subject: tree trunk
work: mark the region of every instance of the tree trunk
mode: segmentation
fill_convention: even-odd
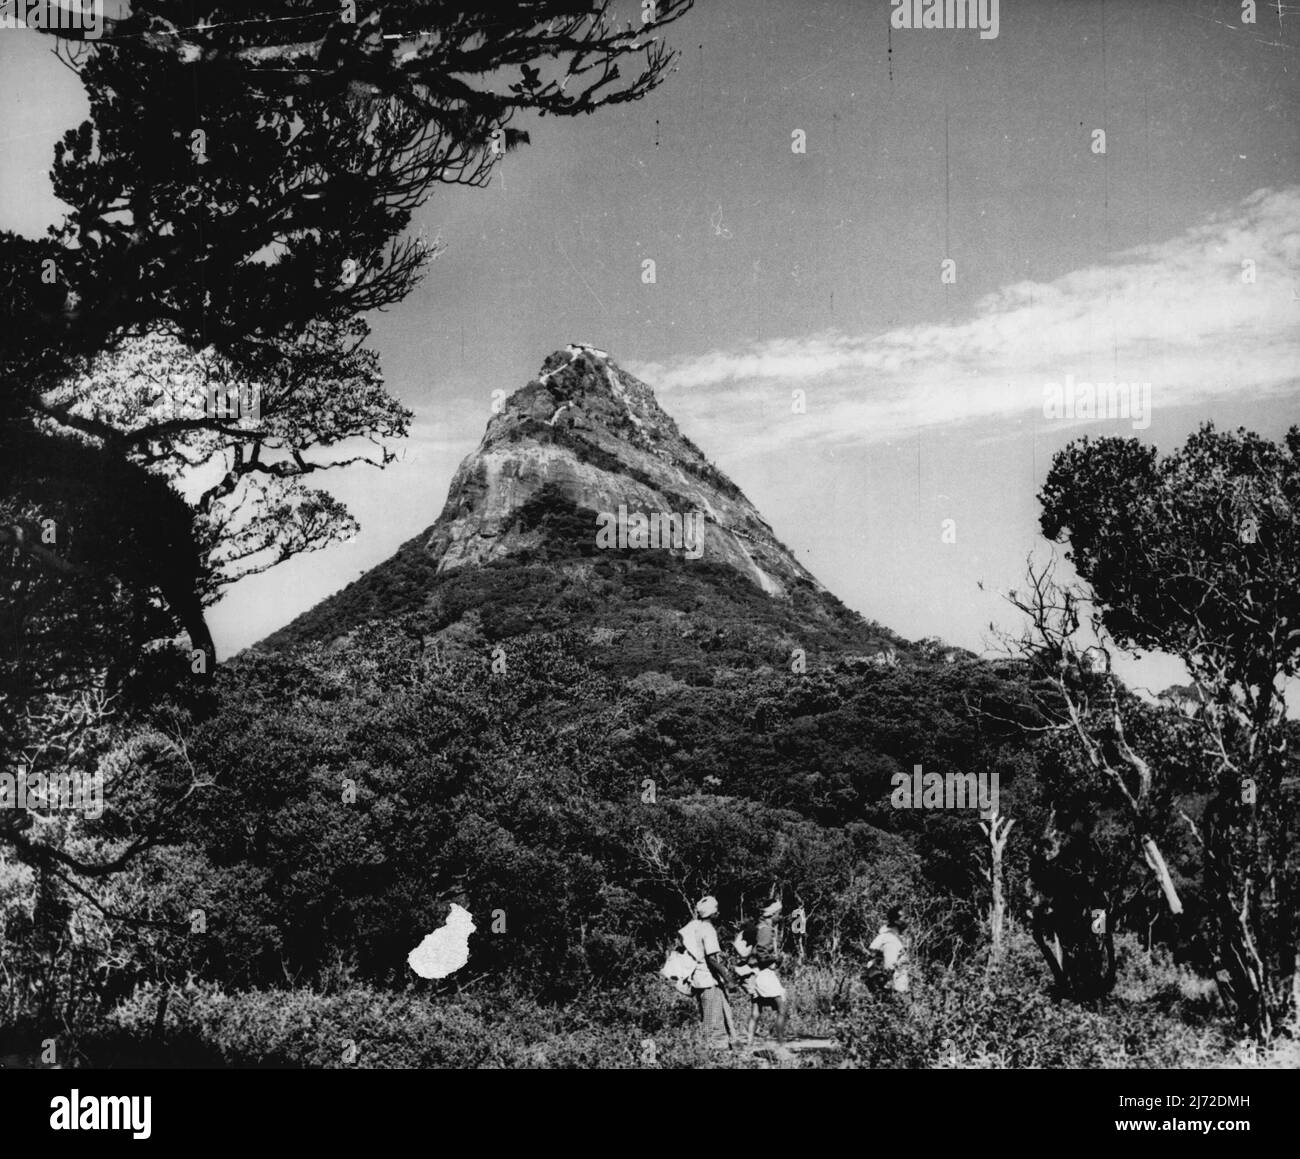
[[[989,913],[991,952],[991,962],[1000,961],[1003,948],[1003,934],[1005,918],[1005,902],[1003,868],[1003,855],[1010,830],[1015,823],[1014,819],[1003,819],[996,812],[986,821],[981,821],[980,826],[988,841],[988,862],[985,875],[990,887],[991,901]]]
[[[1147,864],[1155,874],[1163,892],[1171,913],[1175,915],[1182,915],[1183,907],[1174,885],[1166,863],[1153,838],[1148,833],[1141,836],[1141,844]]]

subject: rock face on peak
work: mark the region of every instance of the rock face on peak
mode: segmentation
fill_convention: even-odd
[[[460,464],[437,522],[386,561],[263,642],[262,650],[339,641],[368,624],[397,624],[402,632],[468,649],[533,631],[578,630],[627,669],[679,672],[700,681],[714,668],[792,663],[791,655],[817,652],[892,660],[905,642],[845,608],[788,552],[747,497],[681,432],[648,387],[590,344],[572,344],[548,356],[536,377],[507,398],[489,422],[479,447]]]
[[[426,544],[440,571],[497,559],[537,545],[541,530],[519,526],[519,510],[544,490],[576,507],[617,518],[620,506],[629,514],[686,516],[697,512],[703,529],[702,558],[726,565],[771,596],[786,597],[796,585],[821,586],[777,540],[770,527],[736,485],[713,466],[659,405],[650,387],[621,369],[603,351],[576,343],[548,356],[536,378],[509,397],[490,421],[480,447],[463,461],[451,485],[446,505]]]

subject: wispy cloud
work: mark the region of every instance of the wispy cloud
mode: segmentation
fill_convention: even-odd
[[[1042,423],[1045,384],[1072,374],[1077,381],[1150,382],[1154,411],[1245,393],[1261,396],[1296,390],[1300,382],[1300,186],[1277,191],[1260,189],[1235,206],[1169,240],[1121,252],[1105,263],[1077,270],[1049,282],[1019,281],[979,300],[965,322],[905,326],[874,334],[827,333],[766,341],[747,349],[724,350],[666,363],[629,363],[627,369],[673,400],[669,407],[680,419],[720,424],[739,454],[755,453],[797,437],[829,442],[890,440],[935,425],[968,422]],[[791,414],[791,390],[807,391],[807,414]],[[1254,262],[1254,282],[1242,280],[1245,260]]]

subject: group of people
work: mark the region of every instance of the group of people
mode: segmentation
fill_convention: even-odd
[[[733,941],[734,965],[727,966],[715,922],[720,908],[715,896],[705,896],[695,906],[695,918],[678,931],[677,955],[684,955],[683,990],[688,987],[698,1006],[706,1046],[722,1050],[736,1046],[740,1039],[729,996],[739,986],[750,1000],[746,1044],[752,1045],[762,1011],[775,1011],[774,1041],[784,1043],[788,1017],[788,997],[779,975],[781,960],[780,936],[781,900],[773,896],[761,906],[759,919],[741,929]],[[871,957],[865,980],[876,988],[902,993],[909,989],[904,936],[906,925],[899,907],[893,907],[869,948]]]

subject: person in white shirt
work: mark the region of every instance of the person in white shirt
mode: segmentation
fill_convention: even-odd
[[[726,994],[730,976],[722,959],[717,931],[711,920],[719,913],[717,899],[707,895],[696,904],[696,918],[678,932],[683,949],[697,964],[689,980],[700,1011],[705,1044],[712,1049],[727,1049],[736,1041],[736,1032]]]
[[[892,907],[887,914],[887,921],[869,947],[872,958],[868,968],[868,975],[880,980],[885,988],[901,994],[908,991],[909,983],[906,946],[902,936],[907,927],[900,907]]]

